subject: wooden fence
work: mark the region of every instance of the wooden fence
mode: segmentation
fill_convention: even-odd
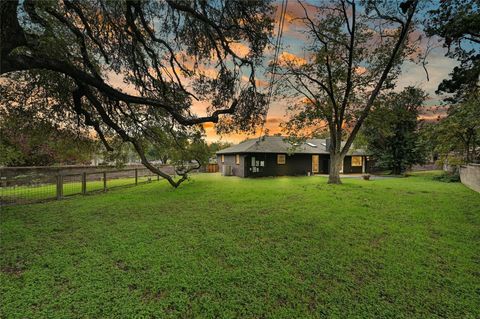
[[[0,176],[0,206],[17,204],[32,203],[52,200],[56,200],[75,195],[84,195],[96,192],[105,192],[110,189],[120,187],[136,185],[160,180],[159,176],[151,172],[145,168],[132,168],[130,169],[105,170],[103,171],[93,170],[74,173],[46,174],[40,174],[38,173],[25,175],[5,176]]]
[[[219,172],[219,165],[215,163],[211,163],[206,166],[206,172],[209,173],[214,173]]]

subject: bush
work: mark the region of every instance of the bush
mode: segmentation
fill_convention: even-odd
[[[449,172],[444,172],[443,174],[439,175],[433,177],[433,179],[438,181],[450,183],[456,182],[460,182],[460,177],[458,173],[458,172],[451,173]]]

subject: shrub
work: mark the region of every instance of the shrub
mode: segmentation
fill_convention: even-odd
[[[450,172],[445,172],[439,175],[433,177],[433,179],[438,181],[450,183],[456,182],[460,182],[460,177],[458,171],[452,173]]]

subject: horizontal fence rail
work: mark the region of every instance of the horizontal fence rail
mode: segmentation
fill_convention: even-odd
[[[106,192],[107,190],[122,187],[133,186],[160,180],[160,176],[156,175],[146,168],[135,168],[133,169],[127,169],[111,170],[100,172],[96,171],[92,172],[87,171],[79,173],[57,174],[37,174],[0,177],[0,206],[33,203],[51,200],[57,200],[71,196],[83,194],[83,195],[98,192]],[[174,175],[173,167],[171,173]]]

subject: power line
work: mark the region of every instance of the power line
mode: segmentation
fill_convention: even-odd
[[[276,68],[278,62],[279,54],[281,46],[283,34],[283,30],[285,21],[285,17],[288,4],[288,0],[282,0],[282,3],[280,12],[280,16],[275,44],[275,48],[273,60],[272,71],[270,79],[269,88],[267,95],[267,99],[266,112],[265,120],[262,125],[259,138],[261,138],[265,125],[267,121],[270,104],[273,93],[273,85],[275,80]]]

